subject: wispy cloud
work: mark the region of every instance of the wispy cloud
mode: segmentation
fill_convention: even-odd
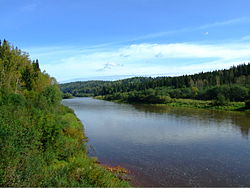
[[[237,18],[224,21],[218,22],[216,22],[208,24],[203,25],[196,28],[194,29],[204,29],[216,27],[231,25],[238,24],[248,23],[250,22],[250,18],[248,17],[239,17],[241,18]]]
[[[178,30],[150,34],[124,41],[117,41],[98,45],[88,46],[59,46],[27,49],[31,54],[31,58],[39,58],[41,63],[41,67],[60,81],[84,77],[120,75],[136,75],[141,76],[148,75],[168,75],[170,76],[184,74],[188,74],[201,71],[207,71],[216,69],[227,68],[231,66],[250,61],[250,39],[249,35],[243,37],[236,42],[232,41],[225,43],[202,43],[200,42],[196,43],[192,42],[186,43],[171,43],[159,44],[145,43],[137,42],[142,39],[153,38],[182,32],[199,31],[205,35],[209,35],[209,28],[213,28],[237,24],[250,23],[250,18],[245,17],[218,22],[190,28],[185,28]],[[132,40],[134,44],[130,45]]]
[[[97,69],[97,71],[101,71],[110,70],[116,67],[121,67],[124,65],[120,63],[108,62],[109,63],[105,63],[103,66],[103,68],[99,69]]]
[[[136,41],[140,40],[149,39],[166,36],[170,36],[171,35],[180,33],[196,31],[219,27],[232,25],[239,24],[250,23],[250,17],[239,17],[241,18],[237,18],[223,21],[219,22],[216,22],[208,24],[193,27],[181,28],[176,30],[157,32],[158,33],[153,33],[137,37],[136,37],[132,39],[127,41]],[[208,32],[204,32],[207,33],[208,35]]]
[[[38,1],[36,0],[31,1],[29,4],[26,4],[21,7],[20,8],[20,12],[31,12],[37,9],[38,5]]]
[[[243,37],[240,39],[243,41],[250,41],[250,35],[247,35]]]
[[[45,52],[46,53],[54,53],[54,50],[59,53],[64,51],[65,49],[68,51],[77,48],[84,48],[80,50],[83,54],[86,51],[93,51],[102,49],[104,50],[107,48],[121,45],[134,43],[138,43],[138,41],[142,41],[148,39],[152,39],[160,37],[169,36],[180,34],[182,34],[186,32],[201,31],[204,35],[208,35],[210,33],[206,30],[208,29],[225,26],[229,26],[239,24],[245,24],[250,23],[250,17],[239,17],[241,18],[237,18],[224,21],[201,25],[199,26],[182,28],[174,30],[151,33],[135,37],[125,40],[121,40],[94,45],[82,47],[77,47],[59,46],[40,48],[30,48],[31,50],[36,49],[34,50],[39,51],[40,50]]]
[[[60,81],[84,77],[102,76],[121,75],[136,75],[140,76],[151,75],[163,75],[170,76],[184,74],[189,74],[202,71],[208,71],[216,69],[227,68],[231,66],[250,61],[250,44],[248,43],[212,44],[179,43],[165,44],[151,44],[145,43],[139,44],[129,45],[110,50],[96,52],[74,53],[76,54],[69,57],[55,59],[54,63],[50,62],[40,65],[56,78]]]

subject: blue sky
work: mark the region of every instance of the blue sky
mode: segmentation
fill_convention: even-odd
[[[42,69],[46,70],[50,75],[56,77],[59,82],[71,80],[106,79],[117,79],[134,76],[170,76],[187,74],[224,68],[250,61],[250,0],[244,0],[21,0],[0,0],[0,39],[4,38],[29,53],[32,59],[38,58]]]

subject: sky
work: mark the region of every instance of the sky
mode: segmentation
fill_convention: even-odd
[[[137,76],[174,76],[228,68],[234,65],[250,62],[250,0],[244,0],[21,0],[0,0],[0,39],[6,39],[12,44],[29,53],[31,59],[39,59],[40,67],[60,82],[66,82],[80,80],[113,80]]]

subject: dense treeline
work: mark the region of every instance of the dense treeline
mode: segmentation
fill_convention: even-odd
[[[104,98],[108,100],[117,100],[122,99],[128,102],[155,103],[159,103],[168,102],[170,98],[180,99],[178,98],[187,99],[210,100],[219,100],[221,104],[227,101],[245,101],[250,99],[250,63],[231,67],[230,69],[219,70],[191,75],[186,75],[174,77],[158,77],[154,78],[148,77],[137,77],[121,80],[110,82],[93,81],[89,82],[76,82],[65,84],[61,84],[61,90],[66,93],[70,93],[75,96],[84,96],[84,94],[88,93],[88,95],[96,96],[100,95],[105,96]]]
[[[40,71],[38,60],[34,61],[30,60],[27,54],[12,46],[5,40],[0,45],[0,186],[64,186],[127,186],[128,184],[124,182],[109,172],[89,158],[85,146],[86,138],[83,133],[82,125],[76,117],[71,109],[61,105],[61,93],[57,81],[44,72]]]
[[[85,82],[77,81],[79,82],[75,82],[69,83],[61,84],[61,89],[63,92],[64,93],[70,94],[77,97],[91,96],[96,95],[100,92],[100,90],[103,86],[108,84],[112,82],[108,81],[83,81]]]

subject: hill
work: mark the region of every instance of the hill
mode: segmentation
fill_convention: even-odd
[[[76,82],[59,85],[64,93],[68,93],[74,96],[103,96],[98,98],[109,100],[118,100],[131,103],[142,103],[159,104],[172,102],[176,99],[210,100],[214,100],[213,105],[224,105],[228,102],[243,102],[250,99],[250,63],[231,67],[230,69],[218,70],[210,72],[202,72],[197,74],[172,77],[158,77],[154,78],[150,77],[136,77],[122,80],[106,82],[99,81],[81,82]]]

